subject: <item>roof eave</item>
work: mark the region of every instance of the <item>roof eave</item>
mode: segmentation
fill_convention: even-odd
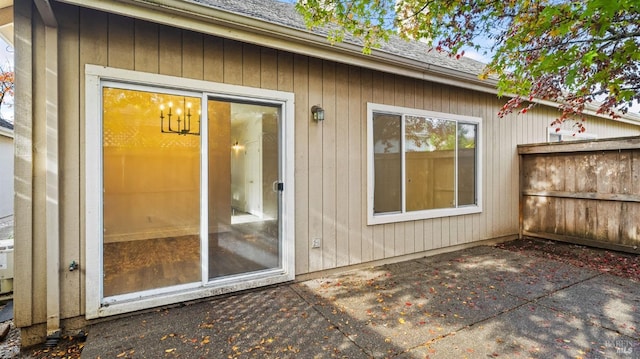
[[[10,129],[0,126],[0,136],[8,137],[13,139],[14,137],[14,131]]]
[[[330,44],[325,36],[309,31],[273,23],[222,10],[180,0],[57,0],[61,2],[158,23],[259,45],[269,44],[269,47],[318,58],[330,60],[429,81],[497,95],[497,81],[493,79],[481,80],[478,76],[453,69],[406,58],[375,50],[369,55],[363,54],[361,45],[345,43]],[[626,114],[613,120],[640,126],[640,116]],[[559,103],[548,101],[535,101],[558,109]],[[586,114],[609,119],[610,117],[588,110]]]
[[[217,9],[179,0],[57,0],[61,2],[155,22],[260,45],[267,43],[271,47],[296,53],[408,76],[441,83],[454,85],[495,94],[495,81],[485,81],[472,74],[463,73],[452,69],[396,56],[382,51],[374,50],[371,55],[364,55],[360,45],[341,42],[336,44],[331,44],[324,35],[317,34],[311,31],[289,27]]]

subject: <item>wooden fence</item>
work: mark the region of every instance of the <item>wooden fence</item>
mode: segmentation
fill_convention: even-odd
[[[520,162],[520,235],[564,241],[635,253],[639,253],[640,239],[640,137],[623,138],[547,144],[519,145],[518,150]]]

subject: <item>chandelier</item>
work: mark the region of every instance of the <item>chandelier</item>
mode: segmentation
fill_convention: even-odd
[[[179,135],[193,135],[200,136],[200,111],[198,111],[197,128],[192,133],[191,122],[191,103],[183,99],[182,104],[182,108],[175,108],[175,115],[173,112],[173,102],[168,102],[168,110],[165,117],[165,104],[160,104],[161,133],[176,133]],[[165,118],[167,118],[166,125],[165,124]],[[176,119],[172,119],[173,117],[177,117]]]

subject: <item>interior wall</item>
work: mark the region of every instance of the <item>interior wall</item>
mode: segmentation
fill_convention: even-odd
[[[209,181],[208,185],[209,195],[208,203],[209,209],[209,232],[214,233],[227,231],[231,221],[231,148],[229,142],[231,134],[231,104],[227,102],[223,102],[210,100],[207,105],[208,107],[209,129],[208,133],[209,151]]]

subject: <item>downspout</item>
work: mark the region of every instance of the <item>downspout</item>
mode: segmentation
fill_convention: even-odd
[[[58,115],[58,35],[57,22],[49,0],[35,0],[35,4],[45,25],[45,74],[46,128],[46,259],[46,305],[47,323],[46,327],[47,337],[46,346],[56,346],[61,336],[60,321],[60,255],[59,188],[59,166]]]

